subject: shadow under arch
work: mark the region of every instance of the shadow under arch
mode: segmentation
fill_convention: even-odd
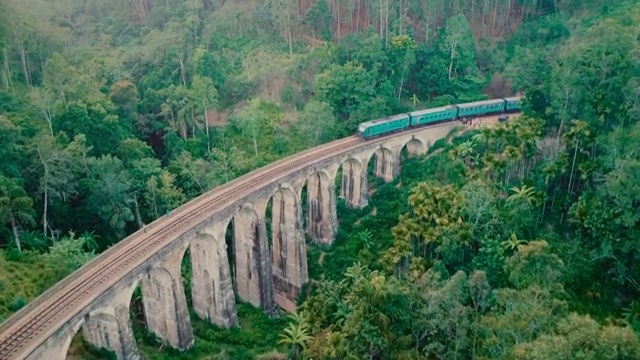
[[[341,175],[342,177],[341,181],[340,196],[350,208],[362,208],[367,206],[368,202],[368,178],[366,168],[360,161],[354,158],[349,158],[341,164],[342,171]]]
[[[381,145],[378,149],[375,150],[371,157],[374,158],[373,173],[376,177],[384,179],[385,182],[389,182],[393,181],[397,171],[397,160],[394,155],[393,151],[388,148]],[[370,158],[367,164],[371,163],[371,158]]]

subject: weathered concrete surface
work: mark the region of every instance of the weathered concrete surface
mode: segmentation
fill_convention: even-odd
[[[234,217],[234,234],[236,273],[236,283],[238,295],[241,299],[270,312],[275,306],[270,256],[264,219],[265,200],[260,199],[258,206],[246,204],[241,207]],[[256,209],[261,209],[260,216]]]
[[[178,349],[183,350],[187,349],[193,344],[194,338],[181,277],[181,263],[184,250],[180,249],[172,254],[165,262],[152,267],[142,279],[142,291],[146,322],[148,331],[155,334],[163,341]]]
[[[342,183],[340,196],[344,199],[347,205],[353,208],[365,208],[368,204],[368,175],[366,170],[366,166],[363,166],[360,161],[352,158],[345,161],[342,165]]]
[[[225,240],[226,223],[223,222],[217,226],[213,226],[205,231],[198,234],[191,243],[190,250],[190,256],[192,272],[192,302],[194,310],[201,318],[223,327],[230,327],[237,324],[235,300]]]
[[[375,151],[375,176],[382,178],[387,182],[392,182],[397,175],[399,171],[399,155],[400,151],[391,151],[390,149],[386,148],[381,145],[380,148]]]
[[[333,163],[328,166],[322,171],[318,171],[312,174],[308,178],[307,186],[308,218],[307,225],[308,227],[307,232],[313,240],[320,244],[331,245],[335,237],[338,225],[337,220],[336,205],[335,178],[340,163]]]
[[[302,225],[302,210],[297,192],[293,187],[285,185],[274,194],[272,204],[272,258],[273,278],[276,295],[276,300],[281,307],[291,307],[288,303],[284,304],[281,298],[295,301],[303,284],[308,280],[308,276],[306,256],[306,247]]]
[[[97,348],[104,348],[114,352],[119,360],[136,360],[141,359],[133,333],[130,318],[130,302],[137,283],[127,286],[122,286],[116,291],[112,301],[108,306],[96,309],[87,315],[82,329],[82,333],[85,340]]]

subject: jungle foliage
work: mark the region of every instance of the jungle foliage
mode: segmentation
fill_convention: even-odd
[[[351,134],[360,122],[413,109],[525,93],[525,117],[488,129],[475,129],[436,143],[425,157],[404,159],[401,176],[389,185],[370,177],[371,197],[368,207],[356,211],[339,204],[340,229],[331,249],[309,244],[310,282],[300,300],[299,313],[273,320],[243,303],[239,307],[241,329],[221,330],[191,316],[197,340],[193,349],[184,353],[170,352],[143,329],[138,295],[132,301],[133,324],[140,348],[148,358],[280,359],[284,358],[475,359],[634,359],[640,357],[639,249],[640,87],[640,7],[635,0],[617,2],[570,0],[425,0],[263,0],[239,1],[194,0],[5,0],[0,3],[0,301],[0,319],[4,319],[95,255],[139,228],[206,191],[286,155]],[[70,351],[84,358],[105,357],[76,340]]]

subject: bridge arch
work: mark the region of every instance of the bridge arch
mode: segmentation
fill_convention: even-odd
[[[388,148],[383,145],[379,145],[381,146],[375,150],[372,155],[368,160],[367,164],[371,161],[371,157],[375,157],[374,164],[374,172],[375,176],[379,177],[385,180],[385,182],[391,182],[396,176],[398,171],[399,163],[399,154]]]
[[[352,157],[350,157],[342,163],[342,178],[340,192],[340,197],[346,200],[347,205],[353,208],[364,208],[368,203],[368,198],[367,194],[368,188],[368,180],[367,167],[363,165],[360,161]]]
[[[274,192],[272,198],[271,224],[272,246],[272,268],[275,297],[279,305],[286,309],[295,309],[295,301],[303,285],[308,279],[306,248],[303,227],[301,202],[297,192],[291,185],[282,185]]]
[[[336,166],[335,170],[330,171],[322,170],[315,171],[307,177],[306,183],[308,208],[307,213],[307,232],[314,241],[320,244],[330,245],[334,239],[337,228],[335,179],[338,169]]]
[[[406,151],[407,157],[412,157],[424,154],[427,152],[428,148],[427,144],[422,141],[414,136],[412,136],[402,147],[401,154]]]
[[[206,232],[200,232],[190,241],[191,281],[191,293],[193,309],[200,318],[222,327],[230,327],[237,324],[235,296],[231,277],[231,273],[224,233],[221,232],[215,236]]]
[[[163,341],[179,349],[188,349],[194,341],[185,294],[183,288],[180,272],[181,261],[175,261],[167,268],[158,266],[149,269],[142,279],[142,297],[147,327],[148,331],[155,334]],[[177,259],[182,260],[182,255]],[[180,255],[185,254],[180,251]]]
[[[63,330],[58,332],[53,336],[48,339],[34,352],[28,356],[28,360],[66,360],[69,349],[72,342],[76,335],[80,333],[80,331],[85,322],[83,318],[72,325]]]
[[[233,218],[233,232],[235,256],[236,287],[239,298],[257,307],[261,307],[269,312],[275,305],[273,290],[269,251],[263,212],[258,212],[255,205],[245,202],[236,212]]]

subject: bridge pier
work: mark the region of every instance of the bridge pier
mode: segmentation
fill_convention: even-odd
[[[368,204],[368,177],[365,169],[358,160],[350,159],[342,164],[342,184],[340,197],[345,199],[347,205],[353,208],[365,208]]]
[[[83,324],[84,323],[82,320],[57,332],[46,340],[25,358],[27,360],[66,360],[69,347],[75,335]]]
[[[198,234],[191,244],[190,249],[190,254],[192,273],[192,302],[194,310],[200,317],[222,327],[231,327],[237,324],[235,296],[231,279],[230,267],[226,249],[225,239],[226,221],[217,228],[210,229]]]
[[[379,149],[375,151],[375,176],[382,178],[387,182],[392,182],[399,172],[399,165],[400,161],[399,156],[399,151],[392,151],[384,147],[380,147]]]
[[[337,220],[334,178],[339,164],[335,168],[327,172],[320,171],[310,176],[307,184],[308,200],[308,227],[307,231],[311,238],[318,243],[326,245],[331,245],[335,237],[337,230]]]
[[[98,312],[87,316],[85,323],[82,328],[83,338],[88,342],[97,348],[104,348],[114,352],[118,360],[137,360],[141,359],[130,324],[129,311],[129,306],[124,304],[120,304],[113,308],[113,313]]]
[[[279,305],[284,308],[291,307],[290,301],[294,305],[302,286],[308,279],[308,274],[306,254],[306,247],[302,225],[302,211],[297,190],[289,187],[282,187],[273,197],[272,220],[272,267],[275,292]]]
[[[234,236],[236,267],[236,280],[238,296],[243,300],[248,302],[257,307],[261,307],[266,311],[271,311],[275,306],[273,283],[264,216],[267,200],[253,207],[249,205],[243,205],[234,217]],[[255,209],[263,209],[260,213]]]
[[[160,267],[151,268],[143,277],[142,284],[143,304],[148,331],[155,334],[163,341],[180,350],[186,350],[193,344],[194,338],[191,326],[187,304],[181,279],[181,262],[184,248],[178,250]]]

